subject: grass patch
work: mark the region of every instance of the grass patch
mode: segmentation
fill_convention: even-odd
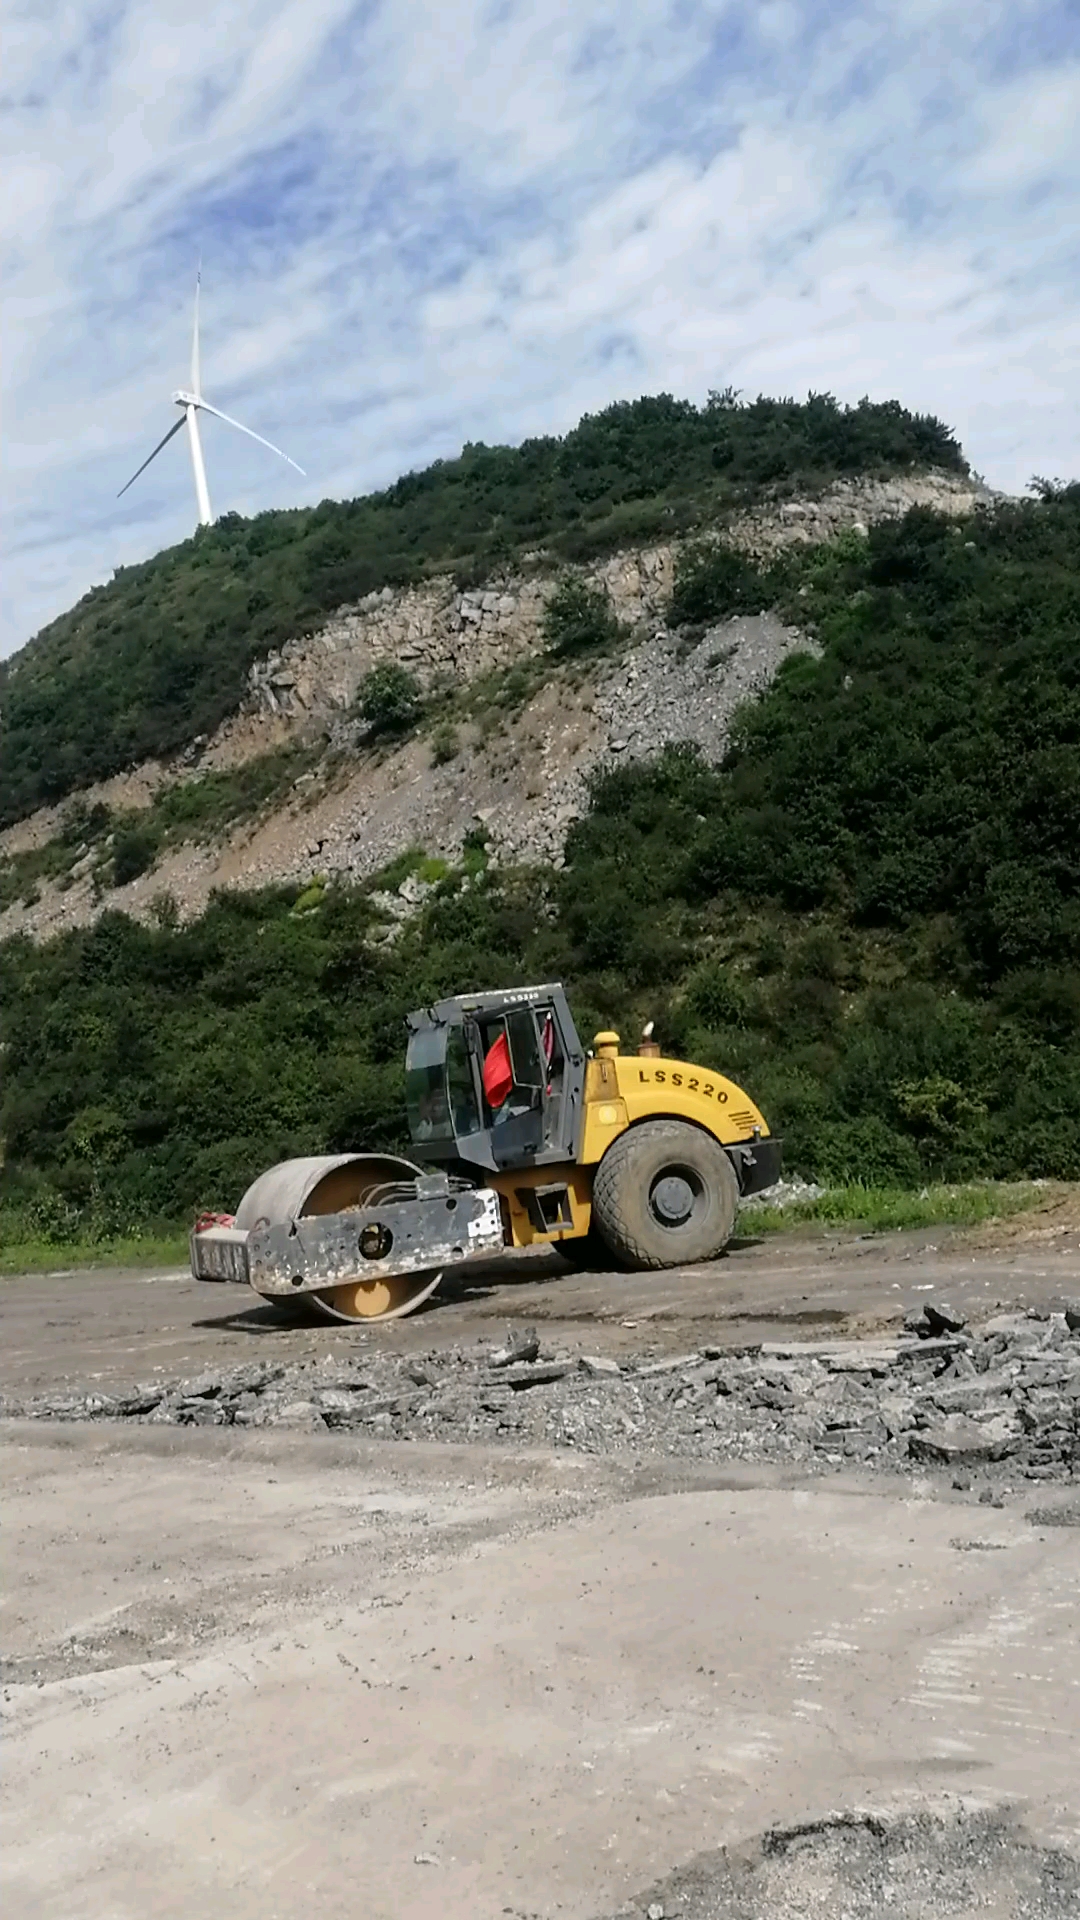
[[[90,865],[112,824],[109,810],[100,803],[92,807],[76,800],[66,809],[57,834],[41,846],[11,855],[0,856],[0,911],[21,898],[26,905],[36,904],[42,883],[57,881],[64,890],[72,884],[72,868],[84,860]]]
[[[456,729],[449,723],[444,720],[439,722],[431,736],[431,747],[432,765],[436,767],[447,765],[457,758],[460,752],[460,742]]]
[[[933,1186],[917,1191],[856,1185],[834,1188],[818,1198],[778,1208],[756,1207],[743,1211],[740,1220],[741,1233],[770,1234],[789,1232],[806,1227],[830,1227],[882,1233],[938,1226],[968,1228],[1031,1210],[1047,1201],[1046,1183],[1020,1182]],[[59,1245],[37,1238],[0,1246],[0,1276],[124,1267],[187,1266],[188,1234],[166,1227],[157,1232],[104,1239],[76,1239]]]
[[[818,1198],[778,1207],[754,1207],[742,1213],[742,1225],[764,1233],[785,1232],[808,1225],[844,1227],[854,1230],[883,1232],[939,1226],[970,1227],[1035,1208],[1046,1198],[1046,1187],[1033,1182],[999,1183],[990,1182],[959,1185],[935,1185],[916,1190],[855,1184],[831,1189]]]
[[[367,891],[392,893],[396,892],[405,880],[419,873],[429,857],[422,846],[414,845],[405,849],[391,861],[371,875],[366,884]]]
[[[234,823],[254,816],[293,787],[298,777],[312,767],[318,755],[308,748],[285,747],[246,762],[231,770],[211,770],[159,790],[150,807],[138,818],[159,849],[191,840],[204,842],[222,836]]]
[[[44,1274],[97,1268],[186,1265],[188,1260],[188,1234],[182,1231],[165,1229],[158,1233],[101,1240],[74,1240],[60,1245],[37,1239],[5,1244],[0,1249],[0,1275]]]
[[[477,726],[484,735],[500,728],[517,716],[558,669],[549,655],[539,652],[507,665],[490,669],[472,679],[455,691],[450,710],[451,717]]]

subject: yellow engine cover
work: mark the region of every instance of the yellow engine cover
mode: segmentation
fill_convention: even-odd
[[[690,1063],[658,1056],[619,1055],[608,1045],[588,1062],[585,1084],[585,1123],[579,1164],[596,1165],[614,1138],[628,1126],[646,1118],[667,1117],[687,1120],[704,1128],[726,1145],[769,1134],[763,1115],[746,1093],[726,1077]]]

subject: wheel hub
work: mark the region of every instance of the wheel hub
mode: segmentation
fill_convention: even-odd
[[[690,1217],[694,1208],[694,1193],[688,1181],[680,1175],[672,1173],[663,1176],[655,1184],[651,1196],[652,1211],[659,1222],[668,1227],[682,1226]]]

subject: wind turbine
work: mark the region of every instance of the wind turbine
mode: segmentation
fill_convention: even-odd
[[[172,396],[174,403],[182,409],[181,415],[121,490],[118,498],[126,492],[165,446],[186,424],[193,468],[199,525],[210,525],[213,520],[198,422],[198,413],[202,411],[214,416],[247,435],[286,461],[303,475],[305,471],[282,450],[208,402],[201,394],[199,327],[199,309],[201,282],[201,269],[196,281],[190,388],[177,390]]]

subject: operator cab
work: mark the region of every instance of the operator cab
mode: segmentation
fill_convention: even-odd
[[[458,1164],[495,1170],[532,1163],[539,1165],[575,1159],[581,1127],[585,1060],[563,990],[558,984],[505,992],[464,996],[410,1014],[406,1069],[406,1096],[412,1145],[418,1159],[445,1166]]]

